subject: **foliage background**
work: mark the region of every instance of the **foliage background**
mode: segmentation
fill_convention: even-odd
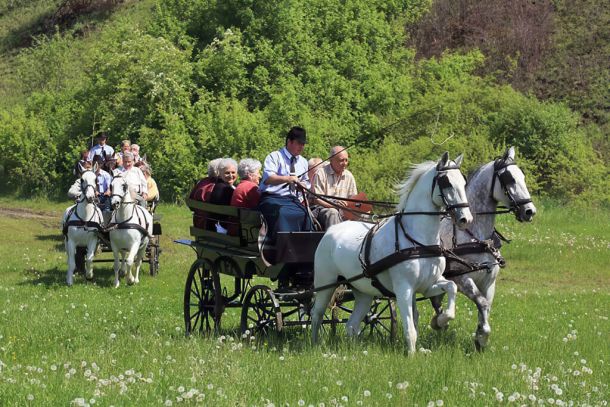
[[[0,81],[0,188],[20,194],[61,196],[71,179],[71,165],[99,130],[109,131],[111,145],[127,137],[143,146],[166,200],[178,200],[205,171],[208,160],[221,156],[259,158],[282,145],[285,131],[296,123],[308,129],[307,156],[325,156],[333,144],[351,145],[352,167],[361,188],[376,198],[393,199],[392,187],[412,163],[437,158],[443,151],[466,152],[466,171],[491,159],[510,145],[516,145],[521,166],[527,169],[528,183],[535,193],[563,200],[608,205],[607,79],[607,10],[600,10],[595,2],[580,1],[580,8],[561,2],[542,2],[541,8],[518,14],[520,2],[510,7],[500,7],[498,2],[409,0],[344,2],[333,0],[251,2],[247,0],[210,1],[196,0],[77,0],[46,2],[31,0],[19,4],[8,0],[0,2],[0,69],[6,73]],[[577,74],[562,68],[584,59],[580,45],[586,38],[578,22],[591,19],[595,41],[587,43],[590,59],[586,69],[577,73],[588,84],[582,89],[570,85]],[[519,14],[521,27],[538,27],[536,32],[517,32],[491,25],[477,27],[477,16],[487,16],[494,22]],[[441,25],[454,20],[468,32],[483,32],[477,37],[464,35],[461,41],[440,40],[455,37],[454,26]]]

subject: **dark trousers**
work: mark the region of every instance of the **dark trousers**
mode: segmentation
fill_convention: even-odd
[[[270,244],[275,244],[277,232],[302,231],[308,231],[312,230],[311,222],[306,209],[295,196],[290,195],[286,196],[282,196],[264,193],[259,202],[258,209],[263,215],[267,224],[268,231],[267,240]]]

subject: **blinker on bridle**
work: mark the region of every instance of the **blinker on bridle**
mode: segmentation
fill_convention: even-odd
[[[531,198],[517,199],[510,193],[509,187],[515,185],[516,181],[511,172],[507,170],[507,167],[517,164],[512,160],[497,159],[494,163],[494,174],[490,191],[490,197],[493,197],[493,190],[494,192],[496,178],[498,179],[501,187],[511,203],[510,209],[517,210],[522,206],[532,202]]]
[[[440,195],[443,202],[447,211],[451,211],[460,208],[469,208],[469,204],[467,202],[463,203],[449,204],[447,199],[443,192],[443,189],[452,188],[453,186],[450,181],[448,176],[447,171],[457,169],[455,170],[460,170],[460,166],[455,164],[450,164],[443,167],[437,167],[437,173],[433,180],[431,194],[433,194],[434,188],[438,183],[439,191]]]

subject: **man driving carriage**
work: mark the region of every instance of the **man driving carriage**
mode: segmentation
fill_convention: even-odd
[[[268,233],[267,240],[270,244],[274,244],[276,232],[291,231],[312,231],[311,221],[306,209],[302,204],[303,196],[298,191],[296,187],[298,185],[309,189],[308,166],[307,160],[301,156],[307,141],[305,128],[297,127],[292,127],[286,136],[285,147],[268,155],[264,162],[262,181],[259,186],[261,195],[258,207],[265,219]]]

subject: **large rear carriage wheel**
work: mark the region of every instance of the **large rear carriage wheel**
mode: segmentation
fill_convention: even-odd
[[[213,271],[211,262],[205,259],[198,259],[191,267],[186,282],[184,298],[184,314],[186,335],[189,336],[193,333],[208,334],[213,331],[218,332],[220,328],[220,322],[223,310],[220,281],[219,275]]]
[[[274,331],[280,332],[283,326],[281,309],[278,301],[273,292],[268,286],[258,285],[251,288],[245,296],[242,309],[241,320],[241,329],[242,333],[249,331],[253,334],[267,334]]]

